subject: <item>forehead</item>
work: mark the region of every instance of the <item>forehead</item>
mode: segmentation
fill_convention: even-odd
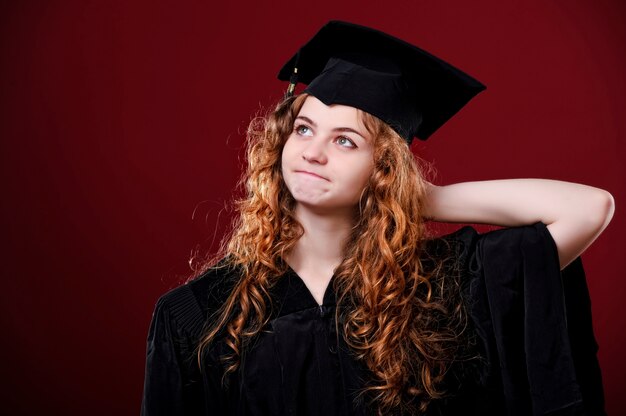
[[[364,134],[368,133],[361,117],[361,111],[354,107],[338,104],[332,104],[328,106],[314,96],[308,96],[299,111],[298,116],[308,117],[320,127],[337,128],[345,127],[354,129]]]

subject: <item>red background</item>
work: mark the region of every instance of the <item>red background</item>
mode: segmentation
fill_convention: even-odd
[[[0,401],[4,414],[124,415],[138,414],[143,380],[145,339],[154,303],[160,294],[182,282],[190,272],[187,262],[194,248],[213,250],[231,215],[224,210],[240,172],[242,132],[253,113],[277,101],[286,86],[274,78],[281,64],[328,19],[342,19],[379,28],[433,52],[486,83],[489,88],[427,142],[414,145],[415,152],[438,168],[437,184],[516,177],[542,177],[590,184],[610,191],[616,199],[617,213],[609,227],[583,255],[590,287],[609,413],[618,414],[625,409],[625,292],[624,217],[619,211],[626,195],[624,164],[626,123],[626,8],[621,0],[579,1],[351,1],[217,3],[205,1],[16,1],[0,5],[0,135],[2,271],[0,318],[3,330]]]

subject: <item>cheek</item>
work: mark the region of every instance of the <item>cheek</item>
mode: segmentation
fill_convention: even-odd
[[[283,147],[283,149],[281,155],[281,162],[284,166],[285,163],[287,163],[293,159],[297,150],[293,140],[291,138],[288,138]]]
[[[288,187],[289,188],[291,176],[290,171],[294,166],[294,162],[296,159],[298,151],[297,146],[294,145],[293,140],[288,139],[283,147],[281,154],[281,159],[280,163],[283,180]]]
[[[284,172],[286,166],[285,166],[287,161],[289,161],[290,157],[291,148],[290,144],[290,140],[287,140],[284,146],[283,147],[281,154],[281,168]]]
[[[359,169],[355,172],[354,177],[353,184],[361,189],[365,187],[373,173],[374,167],[373,163],[369,163],[369,160],[363,162]]]
[[[344,166],[351,166],[350,170],[344,170],[344,178],[346,178],[343,187],[343,197],[352,204],[356,204],[367,186],[373,172],[373,165],[366,162],[358,164],[347,164]]]

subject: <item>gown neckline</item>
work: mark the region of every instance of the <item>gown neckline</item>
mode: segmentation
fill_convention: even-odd
[[[322,304],[319,304],[308,287],[305,282],[299,274],[287,263],[287,271],[291,276],[295,278],[298,284],[302,286],[302,289],[305,293],[309,301],[310,301],[318,307],[329,306],[334,306],[336,301],[335,300],[335,294],[333,286],[335,279],[335,272],[331,277],[324,291],[322,300]]]

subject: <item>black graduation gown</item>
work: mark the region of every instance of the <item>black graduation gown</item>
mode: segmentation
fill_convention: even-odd
[[[462,295],[475,332],[481,356],[480,365],[468,380],[459,379],[455,397],[434,402],[427,414],[438,415],[475,414],[490,415],[605,415],[600,371],[596,357],[597,347],[591,324],[590,302],[580,257],[560,273],[556,245],[545,225],[541,222],[528,226],[507,228],[480,234],[472,227],[466,226],[449,235],[431,241],[433,247],[444,239],[455,248],[461,271]],[[202,373],[197,368],[194,348],[208,318],[225,300],[237,277],[231,270],[210,270],[200,277],[163,295],[157,303],[148,336],[142,415],[370,415],[372,411],[358,394],[367,377],[367,372],[353,357],[335,326],[335,295],[330,284],[324,296],[323,306],[319,306],[297,274],[290,268],[271,291],[277,305],[268,326],[245,352],[240,369],[229,377],[227,389],[221,384],[220,347],[213,348]]]

